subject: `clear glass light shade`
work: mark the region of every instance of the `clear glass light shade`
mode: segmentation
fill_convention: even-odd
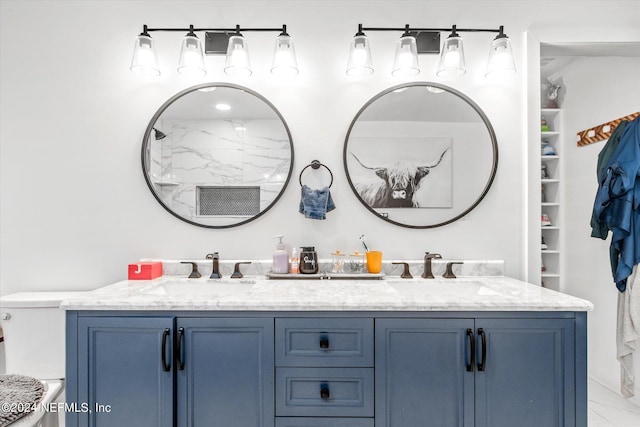
[[[441,54],[438,68],[436,75],[440,77],[453,77],[460,76],[466,73],[466,70],[462,38],[458,36],[450,36],[445,40]]]
[[[354,36],[351,43],[350,48],[346,73],[350,76],[364,76],[372,74],[374,71],[372,64],[372,60],[371,56],[370,47],[367,36],[363,34]]]
[[[491,77],[500,74],[515,73],[516,70],[511,47],[510,39],[507,37],[498,37],[491,42],[488,62],[485,77]]]
[[[292,76],[298,74],[298,69],[294,46],[292,38],[288,35],[282,34],[276,38],[273,61],[271,70],[271,74],[283,76]]]
[[[406,35],[400,38],[397,43],[392,72],[392,75],[402,77],[418,75],[420,71],[418,60],[416,39],[412,36]]]
[[[225,67],[224,71],[228,74],[237,75],[248,76],[252,74],[247,43],[243,36],[239,35],[234,35],[229,38],[228,48],[227,50]]]
[[[196,36],[188,35],[183,39],[179,63],[177,70],[181,75],[196,76],[202,76],[206,75],[206,70],[204,64],[204,57],[202,44]]]
[[[159,76],[160,72],[157,55],[154,44],[154,40],[150,36],[141,34],[135,40],[133,56],[130,68],[131,71],[144,76]]]

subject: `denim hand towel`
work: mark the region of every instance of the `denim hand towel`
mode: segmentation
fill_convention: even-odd
[[[301,186],[301,197],[299,209],[299,212],[305,215],[305,218],[320,220],[326,219],[326,213],[335,209],[335,205],[332,199],[329,187],[325,187],[317,190],[312,189],[306,185]]]

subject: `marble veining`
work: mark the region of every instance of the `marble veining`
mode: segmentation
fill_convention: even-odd
[[[212,120],[191,120],[161,119],[155,125],[167,135],[164,139],[150,142],[148,173],[157,193],[171,210],[186,218],[197,218],[197,191],[199,186],[260,186],[259,204],[261,212],[274,202],[287,178],[291,162],[291,151],[288,134],[280,119]],[[216,215],[211,221],[229,222],[229,218],[224,215]],[[236,215],[231,219],[247,219]]]
[[[193,310],[222,311],[226,310],[255,311],[501,311],[589,311],[594,308],[590,302],[564,294],[506,277],[470,277],[454,279],[408,279],[390,278],[383,280],[268,280],[261,276],[247,277],[243,279],[209,279],[207,275],[199,279],[189,279],[182,277],[166,276],[147,281],[122,281],[62,302],[61,307],[68,310]],[[237,291],[232,290],[234,283],[242,284]],[[159,288],[173,292],[158,292]]]

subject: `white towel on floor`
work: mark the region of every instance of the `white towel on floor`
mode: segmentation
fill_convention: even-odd
[[[635,372],[633,360],[633,354],[636,348],[636,343],[640,336],[640,263],[633,268],[632,273],[627,280],[626,291],[618,294],[617,333],[616,337],[617,345],[617,358],[621,366],[621,394],[626,398],[634,397],[635,391]]]

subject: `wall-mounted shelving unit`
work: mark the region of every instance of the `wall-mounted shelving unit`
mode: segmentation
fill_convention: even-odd
[[[541,146],[540,155],[540,179],[541,197],[540,210],[541,214],[540,223],[540,250],[541,264],[540,285],[556,290],[561,289],[562,271],[562,198],[562,113],[561,109],[541,109],[541,116],[546,122],[549,130],[541,130],[541,144],[546,141],[556,154],[546,154]],[[551,225],[542,220],[545,214],[550,221]]]

